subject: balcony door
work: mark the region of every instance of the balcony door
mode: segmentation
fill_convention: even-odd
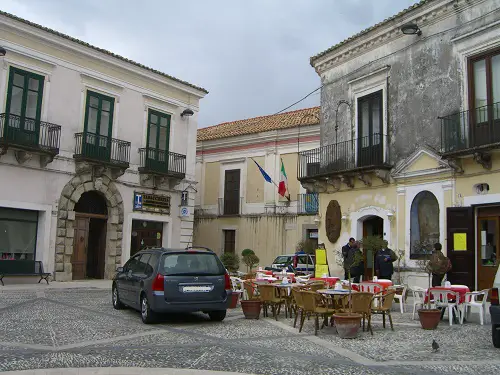
[[[383,139],[382,135],[383,113],[383,99],[382,90],[358,99],[358,134],[357,145],[358,149],[357,162],[357,166],[360,167],[376,165],[380,165],[383,161]]]
[[[44,77],[30,72],[11,67],[9,75],[6,109],[5,127],[3,136],[11,141],[29,146],[38,146],[40,127],[40,121],[42,104]]]
[[[469,63],[470,91],[470,128],[472,144],[473,147],[481,146],[493,143],[500,142],[500,50],[496,50],[471,59]]]
[[[90,91],[87,91],[85,119],[84,132],[84,136],[82,142],[82,150],[84,155],[90,158],[102,161],[110,161],[111,154],[112,134],[112,128],[114,108],[114,98]]]
[[[225,173],[224,193],[223,214],[226,215],[238,215],[240,207],[240,169],[235,169],[233,170],[226,170]]]
[[[148,113],[147,149],[146,155],[146,166],[152,170],[161,171],[168,171],[168,163],[170,132],[170,116],[150,109]]]

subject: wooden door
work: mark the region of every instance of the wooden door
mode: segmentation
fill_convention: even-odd
[[[478,290],[487,289],[491,288],[498,268],[499,256],[499,241],[500,221],[498,216],[489,217],[479,216],[477,222],[477,263],[478,285]]]
[[[88,238],[89,230],[89,223],[90,219],[85,217],[81,217],[77,216],[75,222],[75,228],[73,251],[71,262],[72,262],[72,272],[74,280],[86,279],[87,255]]]
[[[447,209],[447,255],[452,264],[452,269],[447,275],[448,280],[453,284],[467,285],[471,290],[475,290],[475,266],[474,257],[475,253],[474,210],[472,207],[451,207]]]
[[[363,222],[363,237],[372,236],[376,236],[383,237],[383,219],[379,217],[373,217],[370,219],[368,219]],[[363,250],[364,262],[364,274],[363,279],[368,280],[372,279],[375,274],[374,265],[374,259],[375,255],[372,250]]]
[[[224,204],[223,211],[224,215],[238,215],[240,212],[240,173],[240,169],[236,169],[234,170],[226,170],[225,173],[224,199]]]

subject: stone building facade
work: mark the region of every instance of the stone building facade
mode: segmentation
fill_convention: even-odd
[[[391,248],[403,251],[402,264],[410,284],[425,283],[410,272],[417,270],[418,260],[426,258],[434,242],[441,242],[454,265],[448,277],[453,282],[468,285],[472,288],[487,288],[498,266],[499,247],[500,188],[497,183],[499,156],[497,152],[500,132],[498,125],[498,103],[500,99],[500,40],[499,36],[500,0],[424,0],[388,19],[346,40],[311,58],[311,64],[321,78],[321,148],[301,153],[299,160],[299,179],[304,187],[319,192],[321,221],[319,235],[333,259],[336,252],[351,236],[360,239],[368,235],[379,235],[387,239]],[[326,207],[332,199],[338,201],[342,210],[341,235],[335,243],[328,241],[324,219]],[[373,275],[373,264],[370,253],[366,261],[365,278]]]
[[[6,53],[0,60],[0,260],[41,261],[45,269],[58,280],[112,277],[116,268],[140,249],[153,246],[185,247],[192,244],[195,180],[196,137],[199,102],[208,92],[204,89],[55,31],[0,11],[0,45]]]

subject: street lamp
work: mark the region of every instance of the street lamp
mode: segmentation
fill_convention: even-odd
[[[0,46],[0,57],[1,57],[5,56],[7,52],[6,51],[4,47]]]
[[[185,117],[183,116],[189,117],[194,115],[194,114],[193,110],[192,110],[188,108],[186,109],[181,113],[181,117]]]
[[[406,35],[416,35],[421,36],[422,34],[422,32],[416,23],[407,23],[401,27],[401,31]]]

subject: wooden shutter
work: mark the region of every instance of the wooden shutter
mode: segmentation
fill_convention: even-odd
[[[447,209],[447,255],[451,261],[453,269],[447,275],[449,281],[453,284],[467,285],[471,290],[475,290],[475,244],[474,221],[474,209],[471,207],[451,207]],[[466,234],[466,250],[455,249],[455,235],[460,236]],[[457,242],[457,247],[460,245]]]

